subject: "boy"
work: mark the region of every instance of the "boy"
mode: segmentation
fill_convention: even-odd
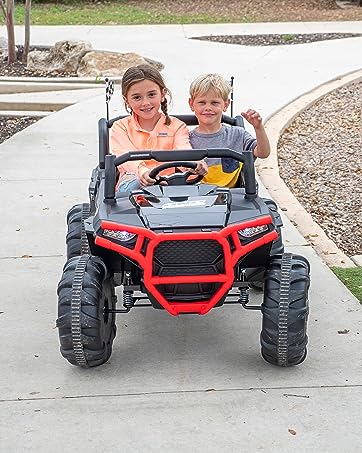
[[[191,83],[189,104],[199,123],[198,127],[190,132],[190,141],[193,148],[229,148],[238,152],[248,150],[252,151],[255,157],[264,158],[268,157],[270,153],[270,145],[259,113],[250,109],[240,114],[254,127],[256,138],[252,137],[243,127],[222,125],[221,121],[222,115],[227,109],[230,103],[229,97],[231,90],[231,86],[224,78],[217,74],[206,74],[198,77]],[[204,177],[202,182],[227,187],[235,187],[242,167],[235,159],[228,158],[216,159],[205,158],[208,168],[208,174]]]

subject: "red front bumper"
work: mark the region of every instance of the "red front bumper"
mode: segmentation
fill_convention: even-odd
[[[133,260],[144,270],[144,284],[147,290],[170,314],[175,315],[186,313],[206,314],[222,299],[232,286],[234,279],[234,268],[240,258],[255,249],[276,239],[279,235],[274,229],[244,246],[241,241],[237,232],[242,229],[271,224],[272,220],[270,216],[265,216],[257,219],[228,226],[219,231],[183,233],[157,233],[145,228],[119,224],[107,221],[101,221],[101,228],[116,231],[125,231],[136,234],[137,238],[133,248],[129,248],[97,235],[95,241],[97,245],[117,252]],[[163,276],[153,275],[153,267],[154,253],[157,246],[164,241],[184,241],[207,240],[217,241],[222,248],[224,256],[224,272],[216,275],[183,275]],[[213,295],[207,300],[189,302],[169,300],[160,292],[158,286],[166,284],[210,283],[217,282],[221,284]],[[147,238],[148,240],[147,247],[143,247]]]

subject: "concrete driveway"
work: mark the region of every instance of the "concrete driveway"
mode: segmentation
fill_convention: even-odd
[[[97,163],[97,121],[105,112],[103,96],[97,91],[95,96],[41,120],[0,146],[0,190],[2,227],[0,233],[0,267],[2,298],[0,305],[0,452],[62,452],[67,450],[85,452],[257,452],[360,452],[360,416],[362,409],[362,309],[359,303],[339,281],[286,218],[284,233],[287,249],[307,257],[311,264],[311,278],[308,358],[301,366],[281,370],[264,362],[259,353],[260,313],[247,311],[235,306],[216,309],[205,317],[171,317],[166,313],[144,307],[117,318],[118,331],[111,360],[100,368],[85,370],[70,366],[59,354],[58,334],[55,325],[57,306],[56,289],[65,259],[65,216],[74,203],[86,201],[90,172]],[[218,72],[236,77],[235,110],[254,107],[266,118],[296,97],[331,79],[361,68],[361,38],[270,48],[249,48],[186,39],[192,35],[247,33],[329,31],[362,31],[362,22],[332,24],[255,24],[202,26],[116,27],[32,27],[33,44],[50,44],[65,38],[89,39],[94,48],[132,50],[165,63],[165,76],[174,95],[173,113],[187,113],[187,88],[192,79],[201,72]],[[123,112],[118,91],[112,102],[112,114]]]

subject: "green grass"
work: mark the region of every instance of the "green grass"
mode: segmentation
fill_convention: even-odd
[[[294,40],[295,36],[290,34],[286,34],[282,35],[282,37],[283,41],[288,42]]]
[[[242,16],[238,17],[230,17],[217,15],[203,14],[182,14],[162,13],[155,11],[147,11],[125,4],[121,1],[96,4],[81,3],[71,1],[60,4],[33,3],[31,13],[31,25],[125,25],[148,24],[180,24],[203,23],[247,22],[249,22],[253,19]],[[17,5],[15,9],[14,19],[16,24],[20,25],[24,23],[24,5]]]
[[[331,269],[343,283],[354,295],[358,299],[361,304],[362,302],[362,266],[350,268],[341,268],[335,267]]]

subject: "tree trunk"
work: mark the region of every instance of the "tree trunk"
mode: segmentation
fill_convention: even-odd
[[[10,64],[16,62],[17,59],[15,43],[14,20],[14,0],[6,0],[6,22],[8,42],[8,63]]]
[[[30,41],[30,22],[31,4],[31,0],[26,0],[25,3],[25,23],[24,21],[25,33],[24,44],[23,55],[22,60],[24,64],[26,64],[29,51]]]
[[[6,10],[4,4],[5,6],[4,1],[5,0],[0,0],[0,8],[3,14],[4,20],[6,20]]]

